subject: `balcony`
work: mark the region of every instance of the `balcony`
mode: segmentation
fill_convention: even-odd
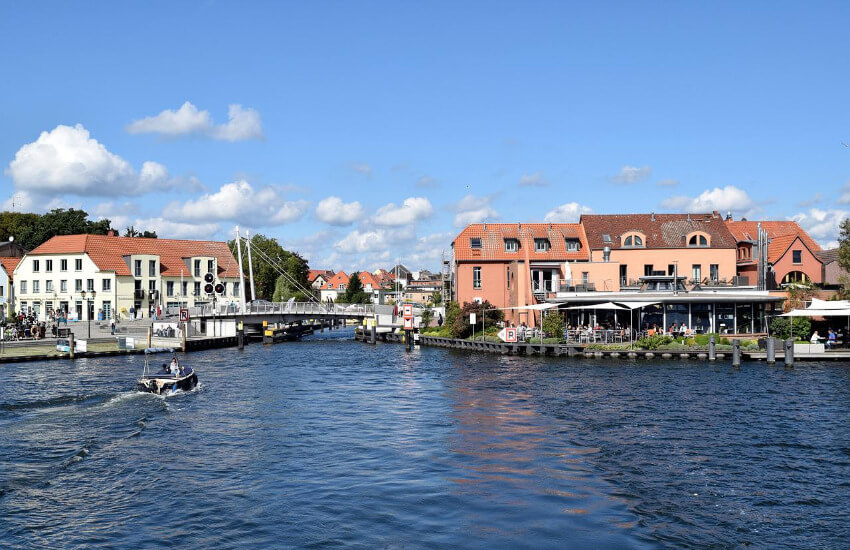
[[[134,292],[134,299],[139,300],[143,300],[145,297],[145,290],[141,289],[135,289]]]
[[[596,292],[596,287],[595,283],[591,282],[582,282],[578,283],[570,282],[561,282],[558,286],[558,292]]]

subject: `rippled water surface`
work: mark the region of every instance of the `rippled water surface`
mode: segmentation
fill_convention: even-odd
[[[165,399],[132,391],[142,364],[138,356],[0,366],[0,547],[43,548],[91,547],[126,548],[186,547],[209,548],[289,547],[642,548],[671,547],[850,548],[850,366],[804,362],[791,370],[754,363],[735,370],[726,364],[576,360],[476,355],[440,349],[405,351],[397,345],[369,346],[354,342],[350,332],[336,332],[276,346],[194,353],[185,358],[200,372],[201,389]]]

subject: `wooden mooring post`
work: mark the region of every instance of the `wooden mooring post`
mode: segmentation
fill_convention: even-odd
[[[75,357],[75,344],[74,333],[70,331],[69,336],[69,355],[70,359],[74,359]]]
[[[732,342],[732,366],[736,368],[740,367],[741,361],[740,340],[734,339]]]
[[[794,344],[792,338],[784,341],[784,361],[786,367],[793,367],[794,361]]]
[[[766,360],[767,364],[772,365],[776,363],[775,356],[775,337],[768,337],[766,340]]]
[[[708,357],[709,361],[716,361],[716,347],[715,336],[711,335],[709,342],[709,350]]]

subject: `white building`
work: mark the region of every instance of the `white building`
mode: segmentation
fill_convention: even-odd
[[[14,270],[15,295],[19,312],[35,312],[40,318],[52,311],[65,311],[71,319],[101,319],[149,316],[151,309],[183,306],[188,307],[208,303],[213,300],[239,303],[240,298],[238,265],[226,243],[211,241],[191,241],[92,235],[55,236],[25,256]],[[204,275],[212,272],[215,283],[222,283],[224,293],[214,295],[205,292]]]

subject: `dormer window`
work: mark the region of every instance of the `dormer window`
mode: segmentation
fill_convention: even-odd
[[[535,250],[537,252],[548,252],[551,247],[550,241],[545,238],[534,238]]]
[[[708,236],[702,233],[695,233],[687,236],[687,247],[709,247],[709,240]]]
[[[604,234],[602,235],[603,241],[603,243],[610,244],[612,243],[612,239],[610,235],[611,234]]]
[[[569,238],[571,239],[566,239],[566,247],[567,251],[572,251],[570,252],[579,251],[580,249],[580,243],[579,239],[575,239]]]
[[[623,238],[622,245],[625,248],[637,248],[644,247],[644,238],[640,234],[634,233],[625,235]]]
[[[482,243],[481,238],[470,238],[470,248],[473,249],[481,249],[482,247]]]
[[[519,241],[515,239],[504,239],[505,248],[505,252],[517,252],[519,248]]]

